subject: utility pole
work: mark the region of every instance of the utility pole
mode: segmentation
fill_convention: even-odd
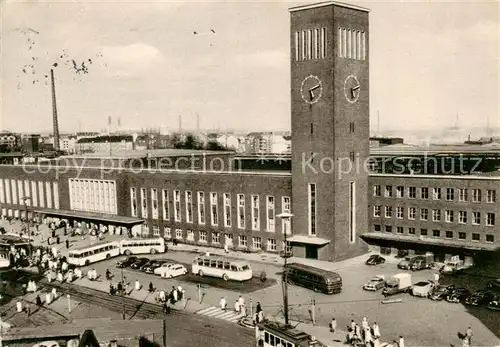
[[[122,291],[122,319],[124,320],[126,319],[125,314],[125,296],[124,298],[125,292],[125,286],[123,274],[123,268],[121,268],[121,273]]]
[[[164,318],[163,323],[163,347],[166,347],[166,321]]]
[[[285,324],[288,328],[289,324],[288,298],[287,281],[288,283],[287,274],[287,261],[289,254],[288,255],[287,238],[287,229],[286,231],[288,225],[287,221],[290,221],[291,217],[293,217],[292,213],[285,212],[277,215],[276,217],[280,218],[285,225],[284,230],[284,261],[283,278],[282,282],[283,298],[284,314]]]

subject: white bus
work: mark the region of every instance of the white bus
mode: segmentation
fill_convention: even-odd
[[[136,239],[122,240],[120,243],[120,253],[126,255],[151,253],[149,254],[164,253],[166,250],[165,240],[162,238],[150,238],[146,239]]]
[[[244,261],[228,259],[222,256],[208,255],[203,256],[199,256],[194,259],[192,265],[192,273],[202,276],[209,276],[222,278],[226,281],[228,280],[243,281],[251,279],[253,275],[250,265]]]
[[[68,258],[68,263],[78,266],[86,266],[92,263],[106,259],[118,256],[120,253],[120,244],[116,241],[111,242],[102,242],[94,245],[81,247],[74,249],[69,251]]]

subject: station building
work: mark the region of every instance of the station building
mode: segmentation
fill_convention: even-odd
[[[423,164],[408,159],[408,155],[422,159],[427,156],[427,150],[410,152],[389,147],[369,150],[369,11],[361,7],[332,2],[297,7],[290,9],[291,23],[291,97],[292,151],[288,165],[278,165],[278,170],[260,169],[256,158],[250,166],[234,153],[168,150],[118,152],[63,157],[44,163],[0,166],[0,206],[2,215],[15,217],[33,213],[118,226],[134,229],[140,228],[145,235],[176,239],[180,242],[217,247],[227,245],[248,252],[281,252],[290,246],[294,256],[336,261],[364,254],[371,245],[384,252],[402,249],[433,252],[438,260],[453,255],[472,256],[478,252],[493,252],[500,244],[498,221],[500,178],[470,171],[466,173],[414,173]],[[381,159],[407,158],[400,163],[406,169],[399,171],[392,165],[390,171],[380,170]],[[500,155],[499,149],[491,148],[483,158],[490,163],[482,169],[493,171]],[[460,149],[455,152],[440,150],[435,156],[443,159],[462,153]],[[293,217],[280,219],[278,214],[292,212]],[[482,149],[474,149],[468,156],[480,154]]]

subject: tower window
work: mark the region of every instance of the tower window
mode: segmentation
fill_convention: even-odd
[[[299,48],[300,46],[300,34],[299,32],[295,32],[295,60],[298,61],[300,60]]]
[[[314,36],[314,59],[319,59],[320,54],[319,49],[320,37],[320,33],[319,29],[315,29]]]
[[[321,58],[326,58],[327,54],[327,32],[326,28],[321,28]]]
[[[305,60],[306,58],[306,31],[302,31],[302,35],[301,50],[301,60]]]
[[[347,58],[351,58],[352,46],[352,44],[351,39],[352,39],[351,35],[351,31],[349,28],[347,31]]]
[[[314,236],[316,235],[316,184],[312,183],[309,186],[308,198],[309,202],[309,235]]]
[[[338,28],[337,41],[338,45],[337,48],[338,52],[338,56],[342,58],[343,56],[342,51],[343,43],[342,28]]]
[[[308,30],[307,35],[307,58],[308,60],[312,59],[312,30]]]
[[[354,127],[355,129],[354,124],[354,122],[350,122],[349,127],[350,125],[350,133],[354,133]]]
[[[314,132],[314,128],[313,123],[310,123],[310,130],[311,136]]]
[[[355,243],[356,239],[356,209],[355,188],[355,182],[350,182],[349,187],[349,231],[350,243]]]
[[[362,31],[361,36],[362,53],[361,59],[364,60],[366,59],[366,44],[365,33],[363,32]]]

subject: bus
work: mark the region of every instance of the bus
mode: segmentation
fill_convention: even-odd
[[[0,250],[0,269],[6,269],[10,267],[10,252],[7,250]]]
[[[342,279],[340,275],[335,272],[316,268],[298,263],[291,263],[287,265],[283,274],[289,284],[293,284],[302,286],[306,288],[314,290],[316,292],[321,292],[327,294],[331,294],[340,293],[342,289]]]
[[[164,253],[166,250],[165,240],[162,238],[149,238],[147,239],[136,239],[122,240],[120,243],[120,253],[128,256],[132,254],[144,254],[148,253],[153,254],[160,253]]]
[[[239,281],[243,281],[250,280],[253,275],[252,270],[249,264],[243,261],[228,259],[221,256],[209,255],[195,257],[192,264],[192,273],[201,276],[209,276],[221,278],[226,281],[230,280]]]
[[[78,266],[86,266],[92,263],[118,256],[120,253],[120,244],[116,241],[111,242],[103,242],[99,243],[89,246],[85,246],[74,249],[69,251],[68,258],[68,263]]]

